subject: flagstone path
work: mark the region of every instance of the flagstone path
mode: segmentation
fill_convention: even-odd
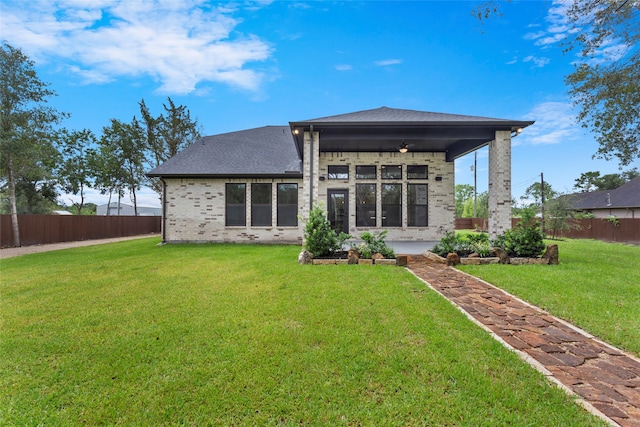
[[[601,341],[581,330],[481,280],[455,269],[420,256],[409,256],[408,269],[449,300],[488,331],[557,384],[581,398],[583,406],[605,419],[611,424],[626,427],[640,427],[640,360]]]

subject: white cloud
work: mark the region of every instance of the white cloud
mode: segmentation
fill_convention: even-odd
[[[530,55],[530,56],[525,57],[522,62],[531,62],[537,67],[543,67],[548,64],[550,63],[550,59],[545,57],[538,57]]]
[[[341,64],[335,66],[335,69],[339,71],[348,71],[352,70],[352,66],[348,64]]]
[[[376,61],[373,63],[377,66],[387,66],[401,64],[402,62],[402,60],[398,59],[385,59],[387,60],[382,60]]]
[[[3,32],[10,43],[20,47],[36,60],[55,60],[58,56],[72,62],[68,69],[79,76],[84,83],[103,83],[121,77],[149,76],[159,82],[159,91],[172,94],[186,94],[194,91],[200,82],[217,82],[256,92],[265,77],[262,71],[248,68],[248,64],[268,60],[273,50],[269,44],[252,35],[236,35],[234,31],[239,21],[233,17],[234,10],[231,4],[216,7],[200,0],[143,0],[129,1],[69,0],[57,1],[39,0],[30,2],[8,1],[3,3]],[[257,7],[261,3],[255,3],[250,7]]]
[[[545,102],[535,106],[530,113],[525,115],[525,119],[530,120],[535,120],[535,124],[527,128],[521,135],[514,139],[514,145],[530,144],[531,145],[539,145],[556,144],[568,141],[573,141],[581,136],[580,125],[576,123],[575,117],[572,111],[570,103],[564,102]]]

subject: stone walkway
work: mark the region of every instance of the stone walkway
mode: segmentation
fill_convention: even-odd
[[[450,267],[428,260],[422,256],[410,256],[408,266],[412,272],[449,300],[509,348],[513,350],[562,388],[579,396],[584,407],[612,424],[627,427],[640,427],[640,360],[608,345],[583,331],[485,282]]]

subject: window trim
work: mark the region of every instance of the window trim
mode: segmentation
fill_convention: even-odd
[[[410,180],[424,180],[428,179],[428,165],[407,165],[407,179]],[[409,170],[409,168],[413,168],[411,167],[424,167],[425,169],[425,173],[424,177],[411,177]]]
[[[327,170],[327,178],[330,180],[349,180],[350,173],[349,166],[350,165],[328,165]],[[346,167],[346,177],[336,176],[331,176],[333,175],[338,175],[334,172],[332,175],[332,169],[336,169],[338,168],[342,169]]]
[[[378,175],[377,170],[377,166],[375,165],[356,165],[356,169],[355,176],[356,180],[376,180]],[[362,177],[358,176],[358,169],[360,168],[373,168],[373,177],[368,177],[366,176]]]
[[[403,173],[403,169],[401,164],[397,165],[382,165],[381,168],[381,179],[386,180],[401,180],[402,178]],[[399,178],[394,176],[395,177],[384,176],[384,172],[388,169],[386,168],[399,168],[400,174]]]
[[[273,188],[272,183],[251,183],[251,227],[271,227],[273,223],[273,193],[272,195]],[[258,187],[268,187],[268,192],[267,192],[269,200],[268,203],[255,203],[254,195],[258,193],[254,190]],[[268,222],[262,223],[258,223],[256,219],[261,217],[261,215],[256,214],[258,209],[266,211],[267,206],[269,213],[268,218]],[[266,215],[262,215],[266,218]]]
[[[225,227],[246,227],[247,197],[247,183],[225,183]],[[243,214],[240,221],[239,217],[237,223],[230,223],[230,218],[235,218],[229,214],[229,186],[234,186],[243,187],[244,198],[244,202],[242,205],[238,204],[232,204],[239,207],[242,206]]]
[[[381,192],[382,223],[382,227],[402,227],[403,210],[403,206],[402,189],[403,185],[400,183],[383,183],[380,190]],[[384,199],[385,190],[385,186],[394,186],[398,188],[400,192],[399,197],[399,204],[384,204],[385,198]],[[387,221],[387,216],[384,214],[385,210],[385,206],[395,206],[399,207],[398,224],[390,224],[384,222]]]
[[[298,217],[297,215],[299,207],[299,188],[298,183],[277,183],[276,188],[276,221],[277,227],[298,227]],[[290,224],[282,224],[281,219],[281,206],[283,205],[280,200],[280,187],[285,185],[290,186],[295,186],[295,208],[294,223]],[[286,204],[289,205],[294,205],[292,204]]]
[[[356,203],[356,227],[364,227],[368,228],[377,227],[377,183],[357,183],[356,186],[355,205]],[[360,203],[358,187],[362,188],[362,186],[367,186],[372,187],[373,191],[373,208],[374,209],[369,209],[369,213],[372,210],[374,214],[373,215],[373,219],[370,215],[366,215],[367,223],[363,224],[362,221],[361,210],[362,212],[362,203]],[[369,223],[373,220],[373,224]]]
[[[429,227],[429,191],[427,183],[408,183],[407,186],[407,227],[413,227],[411,228],[420,227]],[[410,196],[411,192],[410,188],[413,186],[417,187],[420,186],[424,186],[426,189],[426,204],[410,204]],[[411,217],[412,207],[420,207],[424,205],[425,213],[425,224],[411,224]]]

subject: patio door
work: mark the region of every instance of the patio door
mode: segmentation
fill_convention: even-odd
[[[328,195],[328,218],[332,228],[338,232],[342,232],[349,233],[348,194],[348,190],[344,189],[328,189],[327,197]]]

